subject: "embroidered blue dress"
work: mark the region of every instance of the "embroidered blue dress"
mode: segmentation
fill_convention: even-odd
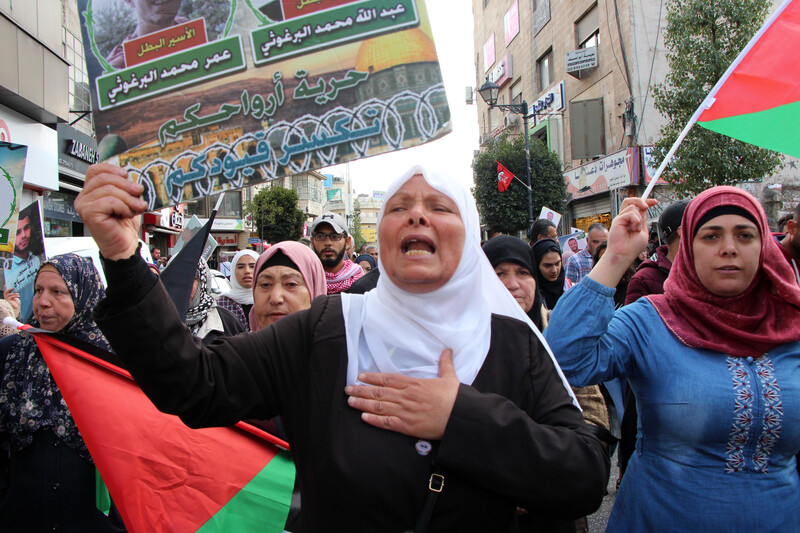
[[[627,377],[636,395],[640,421],[636,449],[622,482],[608,525],[607,532],[800,532],[800,484],[795,459],[800,447],[800,342],[783,345],[757,358],[734,358],[718,352],[687,347],[671,334],[651,304],[645,298],[614,312],[613,290],[585,277],[580,284],[564,294],[553,312],[545,336],[571,384],[579,386],[603,382],[616,377]]]

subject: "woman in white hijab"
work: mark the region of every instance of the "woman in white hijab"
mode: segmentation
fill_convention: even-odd
[[[217,300],[217,306],[230,311],[242,325],[246,331],[250,331],[248,315],[254,304],[253,287],[255,276],[255,264],[259,257],[257,253],[251,250],[240,250],[234,256],[231,262],[231,274],[230,278],[232,289],[220,296]]]
[[[254,333],[220,339],[206,347],[191,342],[175,323],[175,312],[167,305],[162,284],[135,253],[136,232],[126,227],[127,210],[102,202],[109,183],[126,192],[119,195],[134,216],[144,207],[125,196],[141,193],[108,165],[100,164],[90,170],[78,209],[93,235],[104,235],[98,244],[106,261],[109,297],[96,308],[97,322],[130,371],[160,410],[180,415],[192,427],[228,425],[242,419],[282,416],[297,469],[303,500],[303,529],[309,531],[513,531],[517,507],[528,509],[543,530],[556,531],[554,521],[568,520],[593,512],[601,503],[608,472],[608,460],[599,441],[591,434],[541,336],[499,280],[479,247],[478,216],[470,194],[458,185],[415,167],[391,186],[379,218],[381,277],[377,289],[365,295],[338,295],[316,298],[309,309],[293,313]]]

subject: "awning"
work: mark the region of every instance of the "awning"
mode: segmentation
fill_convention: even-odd
[[[156,232],[175,235],[179,235],[182,233],[179,231],[177,231],[171,228],[167,228],[162,226],[154,225],[146,225],[146,231]]]

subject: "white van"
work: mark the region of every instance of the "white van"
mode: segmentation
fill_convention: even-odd
[[[46,256],[51,257],[58,255],[69,253],[75,253],[81,256],[91,258],[105,287],[107,285],[102,265],[99,254],[99,249],[92,237],[46,237],[44,240]],[[152,263],[152,258],[150,254],[149,247],[140,240],[141,247],[140,253],[147,263]]]

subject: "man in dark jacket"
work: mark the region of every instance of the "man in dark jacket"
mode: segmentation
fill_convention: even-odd
[[[669,274],[672,264],[680,246],[680,227],[683,214],[688,204],[688,199],[668,205],[664,210],[659,218],[659,228],[662,234],[662,240],[667,243],[656,248],[656,260],[646,260],[640,265],[630,281],[627,290],[625,305],[629,304],[644,296],[651,294],[662,294],[664,290],[663,286]]]

